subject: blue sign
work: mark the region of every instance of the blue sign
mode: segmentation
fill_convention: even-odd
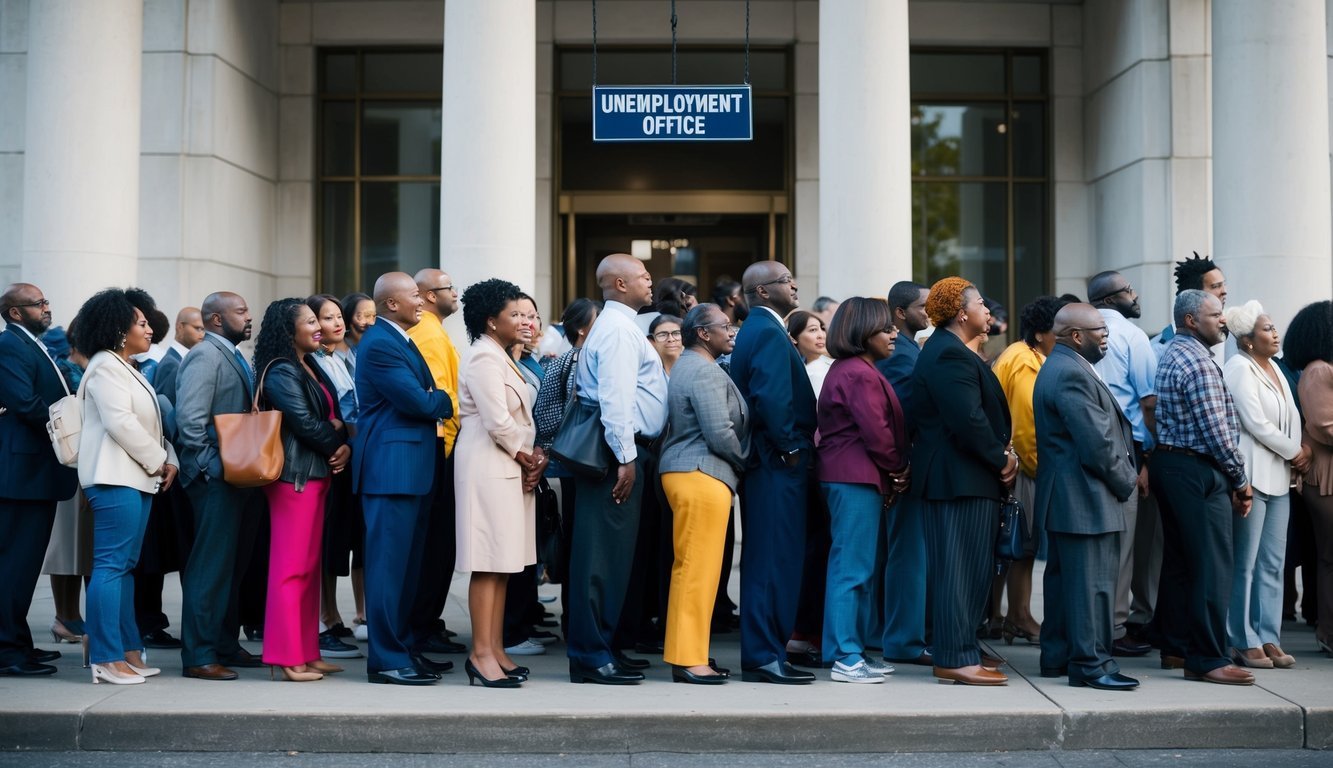
[[[748,141],[753,139],[752,102],[750,85],[686,86],[595,86],[593,90],[593,140],[599,142],[655,141]]]

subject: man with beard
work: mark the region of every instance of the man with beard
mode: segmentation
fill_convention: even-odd
[[[1126,508],[1125,530],[1120,539],[1120,565],[1115,597],[1114,656],[1142,656],[1152,648],[1149,644],[1127,632],[1126,624],[1131,614],[1131,585],[1138,626],[1146,624],[1152,615],[1161,563],[1160,529],[1155,501],[1148,496],[1147,458],[1155,444],[1154,410],[1157,398],[1153,389],[1158,359],[1145,332],[1129,321],[1142,317],[1137,292],[1119,272],[1105,271],[1088,280],[1089,303],[1098,309],[1108,329],[1106,354],[1095,366],[1132,427],[1136,462],[1139,467],[1137,501]]]
[[[77,489],[77,471],[58,464],[46,431],[49,406],[70,393],[64,379],[39,337],[52,325],[50,305],[39,288],[26,282],[10,285],[0,296],[0,310],[8,327],[0,336],[0,531],[0,584],[4,585],[0,606],[0,676],[31,676],[55,674],[56,667],[47,664],[61,655],[57,652],[35,650],[27,621],[28,613],[54,523],[57,502],[72,497]]]
[[[246,300],[233,292],[210,293],[200,307],[205,331],[204,339],[183,360],[178,373],[176,398],[180,476],[193,510],[194,540],[182,579],[182,654],[183,676],[206,680],[236,680],[237,674],[228,667],[260,667],[262,662],[240,646],[238,600],[241,580],[248,566],[258,530],[258,514],[246,504],[252,491],[231,486],[224,477],[214,419],[217,414],[244,413],[251,409],[255,383],[253,372],[236,345],[250,338],[253,324]]]
[[[1070,686],[1086,686],[1106,690],[1133,690],[1139,681],[1123,675],[1111,655],[1113,611],[1122,533],[1135,491],[1137,478],[1131,427],[1110,390],[1100,380],[1093,367],[1106,354],[1108,329],[1101,316],[1090,304],[1068,304],[1057,312],[1053,329],[1057,343],[1037,376],[1033,399],[1038,456],[1035,519],[1045,519],[1049,538],[1049,555],[1044,577],[1045,619],[1041,633],[1041,674],[1046,677],[1068,675]]]

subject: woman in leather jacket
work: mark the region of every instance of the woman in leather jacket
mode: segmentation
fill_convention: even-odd
[[[263,487],[270,507],[271,539],[263,658],[266,663],[281,668],[287,681],[313,681],[342,668],[321,661],[319,645],[319,569],[325,500],[332,475],[345,471],[350,455],[345,424],[341,421],[333,385],[312,358],[321,341],[319,321],[302,298],[277,299],[267,308],[257,343],[253,366],[260,374],[259,386],[261,405],[281,412],[284,464],[280,480]]]

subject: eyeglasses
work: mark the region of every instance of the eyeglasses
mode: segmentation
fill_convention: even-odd
[[[428,290],[435,292],[449,291],[454,292],[455,290],[455,286],[451,285],[447,285],[434,288]]]
[[[1105,294],[1098,298],[1092,301],[1092,303],[1098,303],[1105,300],[1122,293],[1135,293],[1134,289],[1131,284]]]
[[[1077,331],[1088,333],[1106,334],[1109,328],[1105,325],[1090,328],[1076,327],[1071,327],[1067,329],[1064,335]]]
[[[723,327],[726,332],[735,334],[739,330],[739,326],[725,322],[714,323],[706,324],[699,326],[700,328]]]
[[[679,340],[682,338],[682,330],[674,330],[672,331],[659,331],[652,334],[654,339],[659,342],[665,342],[672,339]]]
[[[50,306],[50,301],[42,298],[41,300],[30,303],[11,305],[17,307],[22,308],[39,307],[46,308]]]
[[[794,277],[789,274],[780,278],[759,284],[759,286],[766,286],[776,284],[790,284],[794,282]]]

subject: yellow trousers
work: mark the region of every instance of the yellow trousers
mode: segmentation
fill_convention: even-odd
[[[724,552],[726,532],[732,507],[732,491],[726,484],[698,470],[690,472],[670,472],[661,474],[661,482],[673,514],[674,563],[672,569],[663,658],[668,663],[680,666],[699,666],[708,664],[711,620]]]

